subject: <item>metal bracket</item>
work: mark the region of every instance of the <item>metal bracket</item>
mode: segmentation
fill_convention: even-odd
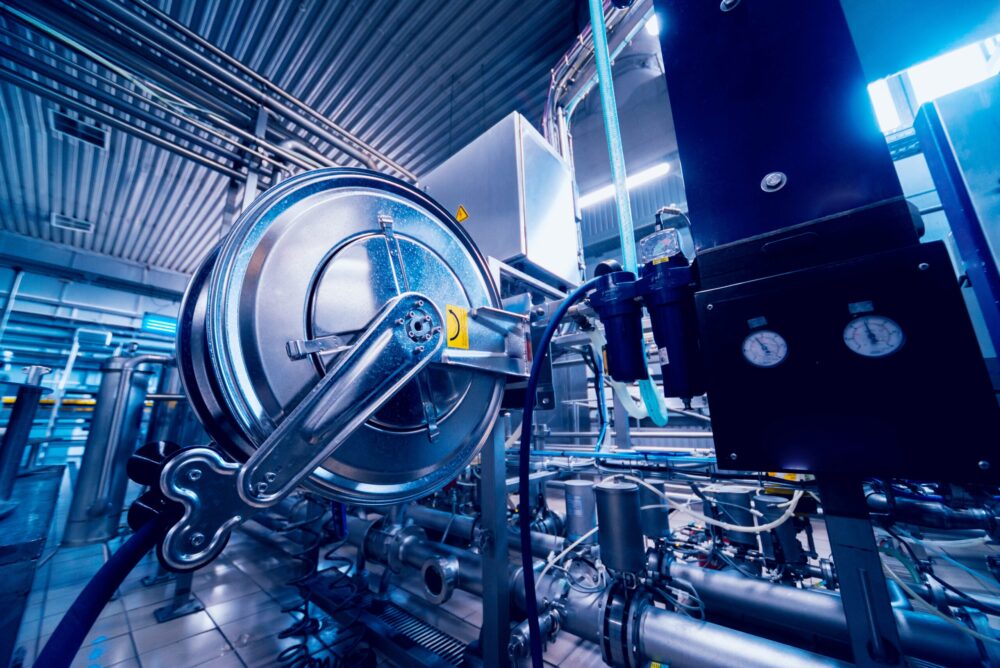
[[[434,359],[439,358],[444,342],[441,311],[426,297],[409,291],[389,301],[359,338],[242,466],[226,460],[209,448],[193,448],[180,453],[165,466],[160,478],[161,493],[185,507],[182,519],[168,531],[162,546],[163,560],[174,569],[189,570],[210,562],[223,548],[233,527],[261,510],[274,505],[290,493],[339,448],[369,418]],[[430,338],[413,339],[408,333],[414,320],[429,326]]]

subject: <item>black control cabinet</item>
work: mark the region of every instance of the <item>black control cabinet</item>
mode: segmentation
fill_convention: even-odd
[[[944,243],[935,241],[696,293],[696,302],[719,467],[740,470],[782,471],[859,476],[885,476],[965,481],[997,481],[1000,477],[1000,413]]]

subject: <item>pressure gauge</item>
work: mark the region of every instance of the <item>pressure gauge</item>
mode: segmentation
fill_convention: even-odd
[[[862,356],[875,358],[888,356],[896,352],[905,343],[905,336],[900,326],[893,320],[887,317],[878,315],[866,315],[850,321],[846,326],[843,333],[843,341],[850,350]]]
[[[764,368],[773,367],[781,363],[786,358],[788,351],[788,345],[784,338],[775,331],[763,329],[754,331],[745,338],[742,347],[742,351],[746,360],[755,366]]]

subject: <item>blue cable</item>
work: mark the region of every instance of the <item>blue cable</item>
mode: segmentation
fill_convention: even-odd
[[[531,499],[528,491],[530,486],[529,477],[531,438],[535,397],[540,373],[552,339],[559,325],[571,306],[584,297],[587,292],[596,288],[599,279],[595,278],[581,284],[566,297],[552,315],[536,349],[526,388],[521,430],[519,460],[519,507],[518,511],[523,579],[525,592],[525,610],[529,625],[529,642],[533,668],[543,668],[541,633],[538,616],[533,559],[531,547]]]
[[[603,356],[596,346],[592,346],[593,355],[595,364],[595,380],[600,427],[599,432],[595,448],[595,452],[600,452],[605,440],[608,429],[608,414],[604,389],[604,377]]]

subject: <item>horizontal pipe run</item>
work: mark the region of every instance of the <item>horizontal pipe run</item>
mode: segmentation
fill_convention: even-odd
[[[670,577],[688,582],[695,590],[704,605],[709,618],[740,628],[768,628],[782,635],[812,644],[817,638],[842,644],[846,647],[849,641],[847,622],[839,594],[818,590],[807,590],[747,577],[728,571],[715,571],[674,560],[668,567]],[[976,641],[934,616],[920,612],[896,608],[894,612],[904,653],[909,656],[949,666],[980,666],[982,661]]]
[[[135,0],[137,4],[148,14],[190,39],[251,78],[257,83],[267,88],[277,95],[284,98],[327,125],[334,131],[341,134],[375,156],[390,167],[415,182],[417,178],[414,174],[355,135],[331,121],[318,111],[242,63],[172,18],[142,0]]]
[[[633,438],[641,438],[646,437],[653,438],[708,439],[713,438],[713,432],[709,431],[676,430],[672,429],[632,429],[628,431]],[[596,431],[552,431],[547,433],[545,437],[560,438],[575,438],[596,437],[600,433]],[[609,431],[608,437],[614,436],[617,432]]]
[[[827,657],[703,621],[686,620],[681,615],[648,605],[642,609],[639,623],[644,635],[655,634],[656,638],[640,638],[639,650],[644,663],[652,661],[668,662],[675,667],[694,666],[722,668],[738,665],[759,668],[791,665],[807,668],[823,668],[843,667],[843,663]],[[458,564],[454,586],[475,595],[482,594],[482,560],[480,555],[439,543],[432,543],[419,534],[405,534],[387,530],[370,530],[371,522],[350,516],[348,520],[349,543],[362,550],[367,559],[385,564],[398,563],[423,570],[426,564],[454,559]],[[539,583],[537,594],[540,601],[559,601],[561,606],[560,621],[565,631],[599,644],[602,634],[601,625],[603,596],[601,592],[586,593],[571,589],[562,577],[550,577]],[[511,566],[509,572],[515,602],[524,610],[524,589],[520,569]],[[734,651],[725,648],[739,648],[739,660],[734,660]],[[686,660],[692,656],[697,659],[693,662]],[[685,620],[675,624],[674,618]]]
[[[118,129],[208,167],[238,181],[245,181],[247,177],[244,173],[234,170],[206,156],[184,148],[166,139],[133,126],[113,116],[42,85],[8,68],[0,67],[0,78],[8,81],[14,85],[87,115]]]

